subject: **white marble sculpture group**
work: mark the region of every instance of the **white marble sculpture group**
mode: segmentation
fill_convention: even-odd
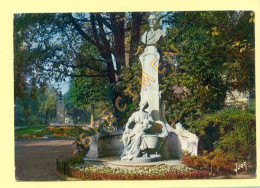
[[[159,87],[159,72],[150,65],[155,60],[159,62],[160,58],[160,55],[157,50],[156,44],[167,35],[159,27],[159,23],[158,19],[155,15],[151,14],[148,19],[150,29],[141,36],[141,40],[145,47],[144,51],[139,57],[142,67],[142,71],[145,75],[152,76],[153,80],[150,85],[141,90],[141,100],[139,105],[140,107],[139,111],[134,112],[128,120],[121,141],[123,142],[124,146],[123,154],[121,156],[121,160],[140,162],[149,162],[159,160],[164,157],[157,153],[160,151],[163,142],[169,134],[175,134],[178,138],[181,150],[186,151],[193,155],[197,155],[198,145],[198,137],[183,128],[181,124],[177,122],[175,129],[168,124],[165,119],[161,117],[161,101]],[[157,127],[157,132],[150,132],[155,127]],[[170,147],[178,147],[174,145],[170,145]],[[142,79],[144,82],[145,78]]]

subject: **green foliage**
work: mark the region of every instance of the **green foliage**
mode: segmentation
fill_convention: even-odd
[[[207,114],[202,116],[194,121],[186,122],[192,132],[196,133],[200,137],[201,149],[211,150],[218,148],[222,149],[226,153],[233,156],[236,160],[250,160],[254,161],[256,153],[256,124],[255,115],[247,111],[239,109],[228,108],[216,112],[211,114]]]
[[[78,105],[74,103],[71,98],[70,93],[71,90],[69,90],[63,97],[64,103],[65,101],[66,116],[67,116],[72,119],[74,124],[83,124],[90,123],[90,116],[91,116],[89,107],[86,105],[83,106],[85,107],[80,106],[82,107],[76,106]]]
[[[109,85],[109,81],[107,77],[77,77],[75,76],[72,80],[70,86],[70,98],[74,105],[78,108],[85,109],[86,105],[93,104],[100,102],[105,102],[110,101],[109,95],[108,93],[110,89]],[[76,60],[76,64],[75,62],[77,68],[74,69],[74,75],[82,75],[82,73],[97,75],[100,72],[105,72],[105,65],[101,63],[97,60],[99,58],[99,54],[95,46],[85,41],[81,46],[77,55]]]
[[[45,122],[43,123],[47,124],[49,120],[50,117],[54,117],[54,113],[56,116],[56,109],[57,97],[57,93],[53,91],[49,90],[46,90],[44,94],[40,95],[38,101],[39,99],[39,112],[41,113],[45,113]]]
[[[80,155],[81,156],[86,156],[90,148],[92,143],[92,140],[93,136],[97,133],[91,128],[87,129],[80,129],[77,136],[76,135],[76,139],[74,143],[76,146],[76,153],[74,153],[74,156]],[[89,137],[92,137],[90,140]]]
[[[140,100],[140,98],[139,94],[141,89],[141,85],[138,79],[142,78],[141,71],[141,67],[140,62],[136,61],[138,62],[134,62],[132,66],[130,67],[127,66],[122,68],[122,72],[119,77],[118,82],[118,83],[115,88],[116,90],[117,96],[115,97],[120,97],[122,98],[118,105],[122,108],[125,104],[127,108],[123,111],[121,111],[117,108],[116,107],[115,115],[118,119],[117,123],[119,127],[123,126],[127,121],[127,120],[131,115],[132,113],[138,109],[138,105]],[[131,92],[126,92],[127,88]]]
[[[56,108],[57,94],[55,90],[50,88],[49,88],[42,92],[41,93],[40,89],[36,89],[34,93],[34,97],[33,99],[30,95],[30,90],[26,89],[23,94],[24,94],[24,97],[22,98],[19,97],[15,98],[15,125],[18,126],[28,126],[43,125],[43,124],[47,125],[50,121],[52,119],[56,117]]]
[[[133,97],[124,91],[131,86],[131,92],[138,95],[140,91],[140,84],[138,80],[141,76],[141,68],[138,57],[142,50],[132,49],[136,57],[126,67],[125,56],[131,45],[131,40],[134,34],[147,30],[148,25],[144,24],[137,30],[119,32],[119,28],[125,24],[131,25],[131,17],[124,13],[120,14],[108,13],[97,14],[91,13],[91,23],[79,16],[76,21],[78,27],[83,29],[89,37],[79,35],[77,27],[72,23],[73,19],[70,14],[16,14],[14,18],[14,60],[15,82],[15,124],[40,124],[55,114],[52,107],[55,102],[54,95],[46,93],[44,97],[38,99],[39,93],[44,93],[47,87],[47,80],[52,79],[59,81],[69,75],[73,76],[70,87],[70,91],[66,98],[68,113],[75,117],[84,116],[86,121],[89,117],[89,105],[96,104],[95,121],[102,117],[96,115],[107,108],[117,119],[117,127],[123,126],[133,111],[137,110],[139,99],[132,101]],[[200,136],[201,150],[206,149],[210,151],[220,149],[226,154],[237,160],[255,160],[255,105],[250,103],[248,112],[237,109],[223,109],[227,92],[234,90],[252,92],[255,87],[255,58],[254,11],[199,11],[197,12],[177,12],[157,13],[158,17],[165,16],[162,23],[167,24],[167,38],[158,45],[158,50],[161,54],[161,64],[167,67],[167,74],[161,75],[160,90],[162,90],[162,100],[167,102],[166,115],[169,123],[173,125],[180,121],[190,130]],[[166,51],[170,52],[174,51],[172,45],[176,47],[181,54],[174,56],[172,60],[160,52]],[[121,97],[120,106],[126,105],[127,109],[123,112],[118,109],[115,102],[117,97]],[[114,29],[109,32],[101,32],[104,24],[113,25]],[[118,71],[114,69],[111,53],[115,56]],[[101,126],[109,125],[104,121]],[[149,14],[144,14],[142,18],[146,18]],[[51,115],[47,115],[47,111],[51,111]],[[134,37],[138,42],[138,36]],[[134,54],[128,54],[131,58]],[[104,19],[109,21],[103,23]],[[112,19],[116,17],[120,20]]]
[[[172,43],[181,52],[181,56],[175,59],[179,68],[175,68],[169,65],[168,73],[163,76],[163,82],[161,86],[163,91],[163,99],[168,101],[169,107],[167,111],[168,118],[170,122],[175,121],[179,121],[184,122],[194,120],[203,114],[212,112],[219,109],[223,108],[226,92],[235,89],[242,91],[250,91],[254,89],[254,23],[248,20],[253,17],[253,12],[207,12],[180,12],[173,14],[170,18],[174,24],[173,26],[168,28],[168,33],[165,46],[164,47],[167,51],[171,51],[169,47]],[[176,93],[174,85],[183,89],[181,94]],[[187,40],[187,44],[183,46],[182,42]]]
[[[75,78],[72,82],[70,88],[70,96],[71,100],[76,106],[77,107],[82,109],[86,108],[87,105],[94,104],[98,102],[106,102],[110,99],[107,96],[108,87],[108,83],[101,79],[85,78]]]
[[[255,111],[256,103],[255,99],[251,99],[247,102],[249,103],[248,110],[250,112],[254,114],[255,114],[256,109]]]
[[[83,156],[81,155],[76,155],[78,156],[70,157],[68,158],[60,162],[61,161],[57,161],[57,170],[61,172],[65,172],[66,169],[64,168],[68,165],[77,164],[82,164],[84,163]]]
[[[32,91],[31,96],[33,99],[35,92],[36,88],[40,88],[43,92],[47,87],[47,81],[54,79],[58,79],[62,77],[58,74],[53,72],[58,69],[53,68],[53,71],[44,71],[51,65],[48,64],[58,50],[53,47],[57,47],[54,43],[54,41],[61,42],[53,33],[55,31],[57,32],[62,30],[54,24],[61,24],[61,20],[58,19],[57,14],[14,14],[14,34],[13,32],[14,39],[14,85],[15,97],[25,98],[24,92],[30,88]],[[69,56],[68,50],[65,50],[68,58]],[[60,60],[64,59],[60,55]],[[31,84],[28,88],[28,82]],[[68,49],[64,45],[64,49]]]
[[[31,127],[15,130],[15,134],[16,138],[39,138],[44,136],[47,135],[50,137],[54,137],[71,138],[76,138],[82,133],[86,133],[89,135],[93,135],[95,131],[91,130],[87,131],[82,129],[81,127],[72,127],[68,126],[54,127],[50,126],[50,127],[37,126],[35,127]]]
[[[15,136],[19,137],[25,134],[31,134],[38,131],[44,130],[46,128],[43,126],[37,126],[33,127],[23,128],[15,130]]]

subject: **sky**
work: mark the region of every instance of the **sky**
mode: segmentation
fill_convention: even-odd
[[[68,76],[66,79],[65,77],[65,82],[55,82],[54,80],[50,82],[52,83],[49,84],[49,87],[53,87],[61,90],[63,96],[65,94],[69,91],[70,79]]]

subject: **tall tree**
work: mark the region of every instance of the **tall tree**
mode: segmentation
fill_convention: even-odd
[[[174,44],[180,50],[182,55],[177,58],[178,69],[173,71],[168,71],[168,75],[163,77],[164,82],[163,87],[163,95],[171,106],[167,111],[171,120],[186,122],[194,120],[204,113],[208,113],[223,107],[227,92],[236,89],[240,91],[250,91],[254,89],[254,63],[254,33],[253,12],[249,11],[242,12],[234,11],[209,11],[207,12],[177,12],[169,16],[166,21],[170,26],[168,30],[168,34],[167,45]],[[184,89],[181,94],[176,93],[176,85]]]
[[[140,35],[142,22],[142,18],[144,14],[145,13],[136,12],[132,12],[132,20],[131,37],[130,44],[129,59],[129,63],[130,67],[131,67],[133,63],[136,56],[135,57],[136,50],[137,50],[140,39]]]
[[[21,92],[22,86],[30,76],[36,77],[36,83],[44,86],[49,78],[55,78],[56,81],[61,80],[68,76],[75,77],[87,77],[91,78],[104,77],[108,77],[110,84],[116,84],[116,75],[120,75],[121,67],[126,65],[125,50],[125,33],[130,31],[133,42],[131,42],[131,52],[135,51],[137,47],[134,43],[139,39],[141,18],[143,14],[139,13],[132,13],[132,14],[116,12],[117,13],[69,13],[35,14],[16,14],[14,17],[14,35],[15,57],[15,70],[17,73],[15,79]],[[97,53],[94,57],[85,55],[79,58],[80,45],[86,43],[95,47]],[[95,67],[89,66],[93,62],[98,62],[107,68],[100,72],[95,69]],[[74,73],[74,69],[86,67],[90,70],[87,74],[83,71]],[[126,27],[126,24],[131,22],[133,17],[132,27]],[[21,50],[26,50],[26,53],[21,53]],[[80,59],[81,63],[74,63]],[[115,61],[112,60],[114,55]]]

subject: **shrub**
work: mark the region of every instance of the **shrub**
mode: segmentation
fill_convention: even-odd
[[[217,149],[213,152],[207,153],[207,151],[204,151],[202,155],[198,156],[193,156],[185,155],[181,157],[182,162],[189,167],[199,170],[205,170],[211,172],[211,175],[230,175],[234,174],[235,162],[234,158],[226,153],[220,149]]]
[[[233,158],[238,161],[245,161],[250,160],[254,162],[256,154],[256,125],[255,115],[245,110],[231,108],[227,108],[216,112],[212,114],[205,115],[194,121],[188,122],[188,127],[189,125],[191,131],[198,135],[200,138],[200,149],[203,150],[214,151],[214,149],[219,149],[224,150],[225,154],[232,155]]]

